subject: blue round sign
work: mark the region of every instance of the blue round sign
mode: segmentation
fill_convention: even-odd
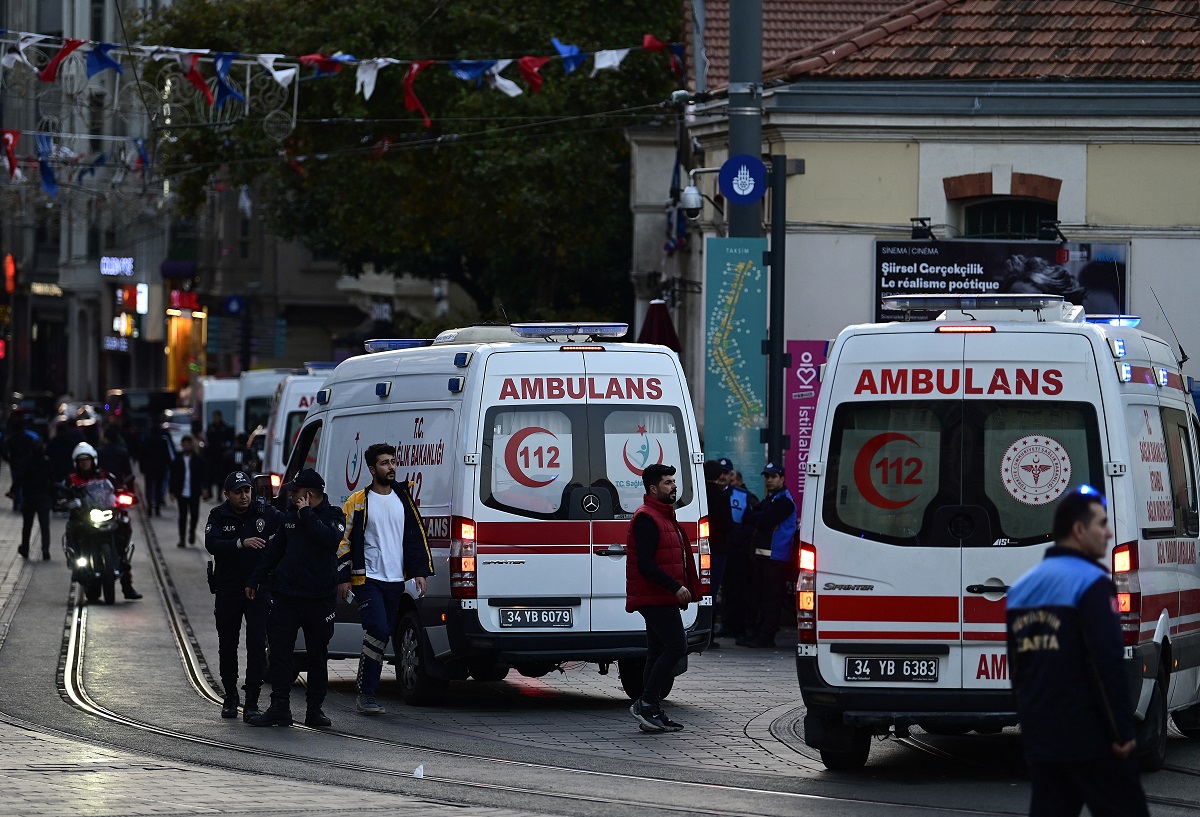
[[[767,168],[760,158],[747,154],[738,154],[730,157],[722,166],[719,173],[719,184],[722,194],[731,202],[738,205],[752,204],[762,199],[766,192]]]
[[[244,299],[238,295],[230,295],[225,300],[224,305],[226,312],[230,315],[236,316],[241,314],[245,307]]]

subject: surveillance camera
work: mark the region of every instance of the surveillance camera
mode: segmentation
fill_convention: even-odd
[[[689,185],[682,192],[680,199],[680,204],[686,217],[691,220],[695,220],[699,218],[703,207],[703,200],[699,191],[695,186]]]

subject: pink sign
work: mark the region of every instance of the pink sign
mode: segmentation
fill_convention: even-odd
[[[805,469],[809,453],[820,383],[820,367],[826,360],[826,341],[795,340],[786,342],[786,351],[792,358],[785,382],[785,434],[790,438],[790,445],[784,455],[788,486],[799,509],[801,505],[806,479]]]

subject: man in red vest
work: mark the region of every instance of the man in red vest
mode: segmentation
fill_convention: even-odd
[[[642,696],[633,702],[630,710],[644,732],[681,731],[683,726],[669,718],[661,708],[662,691],[666,682],[674,677],[676,665],[686,660],[687,643],[680,610],[701,599],[700,584],[688,538],[675,519],[674,505],[678,490],[675,467],[653,463],[644,470],[642,477],[647,494],[632,518],[626,544],[627,612],[639,612],[646,621],[647,653]]]

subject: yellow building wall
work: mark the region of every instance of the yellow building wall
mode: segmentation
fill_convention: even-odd
[[[1177,226],[1200,224],[1200,146],[1101,144],[1088,147],[1086,198],[1087,222],[1092,225]]]
[[[805,175],[790,178],[788,189],[788,221],[795,222],[873,223],[891,225],[908,225],[911,217],[917,215],[919,178],[919,144],[911,143],[853,141],[849,142],[792,142],[785,145],[788,158],[803,158],[806,164]]]

